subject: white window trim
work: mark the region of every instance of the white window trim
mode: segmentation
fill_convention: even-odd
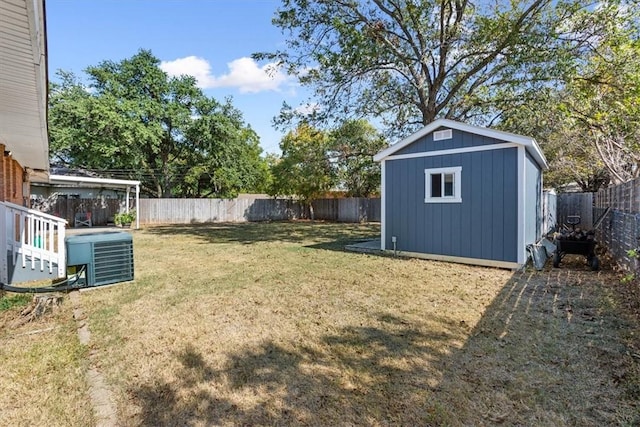
[[[457,167],[424,169],[425,177],[425,193],[424,203],[462,203],[461,190],[461,178],[462,166]],[[454,196],[431,197],[431,185],[430,178],[432,174],[454,174]]]

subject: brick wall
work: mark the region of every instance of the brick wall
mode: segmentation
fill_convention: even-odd
[[[0,144],[0,196],[1,200],[11,202],[20,205],[24,204],[25,197],[30,196],[27,194],[23,194],[23,189],[24,171],[21,165],[7,153],[5,154],[6,147],[2,144]]]

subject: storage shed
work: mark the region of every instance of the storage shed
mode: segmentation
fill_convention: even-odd
[[[381,250],[399,251],[405,255],[423,258],[505,268],[520,268],[527,260],[526,246],[539,240],[542,233],[542,171],[548,168],[546,160],[536,141],[532,138],[444,119],[439,119],[374,156],[374,160],[381,162],[382,177],[381,192]]]

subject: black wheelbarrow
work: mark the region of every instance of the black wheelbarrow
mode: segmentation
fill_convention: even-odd
[[[595,253],[596,242],[594,231],[584,232],[580,230],[576,230],[575,226],[580,223],[580,216],[568,216],[567,223],[572,226],[572,231],[565,233],[560,233],[556,238],[554,242],[556,249],[553,256],[553,266],[557,268],[560,264],[565,255],[570,254],[582,255],[586,257],[587,263],[593,271],[599,270],[600,266],[599,260]]]
[[[582,255],[586,257],[587,264],[590,266],[591,270],[595,271],[599,270],[600,266],[599,260],[595,253],[596,241],[594,240],[570,240],[556,239],[555,243],[556,247],[556,250],[553,257],[553,266],[557,268],[560,264],[565,255],[570,254]]]

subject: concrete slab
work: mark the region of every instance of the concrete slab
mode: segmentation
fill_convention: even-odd
[[[382,253],[381,248],[381,239],[376,239],[374,240],[370,240],[359,242],[353,243],[345,246],[345,250],[350,251],[364,253]]]

